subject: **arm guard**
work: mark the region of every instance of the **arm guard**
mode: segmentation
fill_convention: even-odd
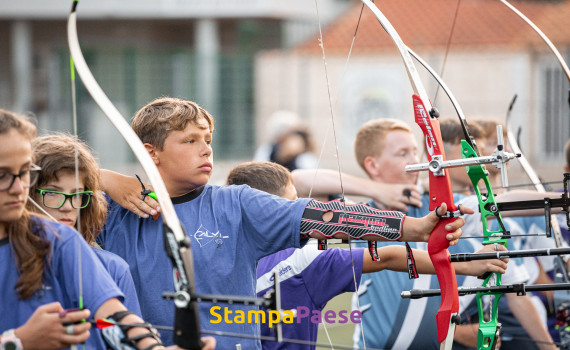
[[[332,237],[335,233],[344,233],[354,239],[389,240],[397,240],[401,238],[403,223],[405,215],[403,213],[395,211],[381,211],[362,204],[346,205],[342,202],[338,200],[327,202],[323,202],[312,200],[307,205],[301,221],[301,235],[308,236],[313,232],[318,232],[328,238]],[[328,218],[332,213],[332,219],[327,221],[323,218],[326,213]]]
[[[117,323],[119,324],[102,329],[102,335],[104,340],[107,345],[108,349],[117,350],[137,350],[136,343],[140,340],[144,338],[150,337],[158,341],[146,349],[150,350],[157,346],[163,346],[160,340],[159,332],[148,323],[139,323],[129,324]],[[140,327],[148,329],[149,332],[130,338],[126,336],[128,330],[134,327]],[[120,322],[121,319],[126,316],[135,313],[128,311],[120,311],[108,317],[108,319],[116,322]]]

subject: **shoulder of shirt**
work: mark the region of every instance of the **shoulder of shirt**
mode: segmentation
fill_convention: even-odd
[[[219,191],[225,192],[229,192],[242,191],[246,189],[250,189],[252,188],[248,185],[205,185],[208,187],[204,190],[208,189],[214,192]]]
[[[114,262],[127,265],[126,261],[123,258],[116,254],[106,250],[100,248],[94,247],[92,247],[92,249],[99,258],[104,261],[107,262],[113,261]]]
[[[240,196],[265,196],[269,197],[282,198],[255,188],[253,188],[248,185],[225,185],[223,186],[211,186],[213,187],[212,191],[221,195],[232,194],[236,193]]]
[[[45,236],[48,240],[52,241],[58,239],[64,241],[70,240],[80,236],[76,230],[72,228],[67,225],[52,221],[52,220],[41,217],[34,216],[32,219],[34,222],[34,229],[39,229]]]
[[[120,271],[124,272],[129,270],[129,265],[124,259],[117,255],[113,253],[100,248],[92,247],[92,249],[99,259],[103,264],[108,271]]]
[[[205,187],[200,197],[207,196],[214,198],[227,200],[239,198],[246,194],[251,193],[258,190],[254,189],[247,185],[209,185],[208,183]]]

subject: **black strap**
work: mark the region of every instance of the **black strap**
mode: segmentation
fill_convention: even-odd
[[[155,331],[154,333],[151,328],[150,332],[142,334],[137,335],[132,337],[125,337],[125,339],[123,339],[123,342],[133,344],[145,338],[151,338],[156,339],[156,337],[157,335]],[[159,341],[158,344],[162,344],[158,338],[157,340]]]
[[[408,266],[408,271],[409,279],[417,279],[419,276],[416,266],[414,257],[413,256],[413,252],[411,248],[408,243],[409,242],[405,242],[406,247],[406,251]]]
[[[136,177],[139,181],[142,187],[141,196],[142,194],[142,200],[144,203],[145,198],[152,192],[150,189],[146,189],[143,182],[142,181],[139,176],[135,174]]]
[[[135,315],[137,314],[133,312],[128,310],[124,310],[126,311],[119,311],[107,317],[108,318],[110,318],[117,322],[119,322],[125,317],[129,315]]]
[[[123,318],[129,315],[137,315],[134,312],[128,310],[117,312],[108,317],[118,323],[119,328],[120,328],[124,335],[124,338],[120,341],[135,346],[136,343],[142,339],[147,338],[152,338],[158,342],[146,348],[150,350],[155,346],[162,345],[159,333],[151,324],[146,322],[142,323],[131,323],[127,324],[120,322]],[[141,334],[131,337],[127,337],[128,332],[131,328],[135,328],[138,327],[148,329],[148,333]]]
[[[377,241],[368,241],[368,249],[371,256],[371,259],[374,261],[379,261],[380,259],[377,252]]]

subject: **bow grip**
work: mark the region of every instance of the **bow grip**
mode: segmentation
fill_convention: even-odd
[[[428,241],[428,252],[436,272],[441,291],[441,303],[436,317],[438,336],[438,341],[443,344],[449,337],[451,341],[455,330],[455,320],[459,309],[458,294],[455,270],[449,259],[449,242],[446,237],[447,233],[445,226],[457,219],[453,218],[442,218],[432,232]],[[424,101],[414,93],[413,98],[415,121],[421,129],[424,135],[427,155],[430,163],[434,157],[438,157],[442,161],[446,161],[438,118],[439,114],[431,105],[430,101]],[[443,203],[447,204],[448,211],[457,211],[456,205],[454,204],[450,178],[443,168],[443,172],[429,171],[429,180],[430,194],[429,209],[434,210]]]
[[[449,242],[446,237],[447,233],[445,225],[457,219],[455,218],[448,218],[446,219],[441,219],[432,232],[428,242],[428,252],[436,272],[441,291],[441,302],[439,310],[436,317],[438,336],[438,340],[441,344],[446,339],[450,330],[451,323],[455,321],[451,318],[459,311],[458,293],[455,270],[449,259],[450,255],[447,249],[449,246]]]
[[[175,322],[174,343],[183,349],[192,350],[201,350],[204,344],[201,339],[199,320],[197,301],[192,301],[188,308],[175,308]]]

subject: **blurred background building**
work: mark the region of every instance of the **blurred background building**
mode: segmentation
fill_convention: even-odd
[[[318,25],[315,2],[303,0],[151,0],[99,1],[81,0],[78,9],[79,37],[87,62],[103,89],[127,119],[153,98],[169,95],[197,101],[216,117],[214,145],[216,165],[213,182],[218,183],[225,178],[227,168],[240,161],[251,159],[256,146],[267,141],[266,123],[273,111],[284,110],[295,112],[310,128],[318,151],[326,139],[321,166],[336,167],[327,84],[318,34]],[[461,104],[467,116],[504,119],[508,105],[514,94],[519,95],[512,114],[515,127],[520,127],[522,149],[547,180],[558,180],[562,159],[563,145],[570,135],[570,113],[567,102],[568,84],[554,56],[532,29],[497,0],[463,0],[458,8],[455,29],[451,31],[458,3],[445,0],[390,0],[377,3],[406,43],[441,73],[448,40],[451,44],[442,76]],[[411,90],[401,59],[394,45],[368,10],[364,10],[349,63],[347,57],[359,18],[361,3],[354,0],[318,0],[319,19],[323,27],[329,83],[343,171],[359,174],[359,170],[353,158],[352,142],[357,129],[368,119],[386,117],[399,118],[412,123]],[[70,131],[72,126],[69,60],[65,22],[72,2],[50,0],[0,1],[0,106],[14,111],[34,113],[43,130]],[[132,173],[136,168],[134,156],[82,86],[78,84],[79,133],[95,150],[103,166]],[[526,1],[513,2],[551,38],[568,61],[570,50],[570,1]],[[435,98],[437,84],[419,67],[430,97],[444,118],[455,118],[454,111],[441,90]]]
[[[568,81],[554,55],[536,33],[523,21],[498,0],[465,0],[460,2],[440,0],[377,1],[378,6],[399,33],[405,44],[421,56],[435,71],[439,72],[459,102],[467,118],[495,118],[504,122],[508,107],[515,94],[519,96],[512,111],[513,131],[520,132],[520,146],[540,174],[551,180],[560,180],[564,144],[570,137],[570,114],[568,100]],[[357,32],[349,63],[347,57],[362,7],[359,2],[353,2],[350,9],[327,27],[323,34],[339,144],[341,151],[341,165],[346,171],[359,170],[351,150],[356,132],[366,120],[385,117],[397,118],[413,124],[419,141],[421,133],[414,123],[411,97],[413,93],[400,55],[391,39],[384,31],[372,13],[365,8]],[[257,57],[256,109],[261,119],[275,109],[287,107],[310,119],[315,138],[322,141],[328,131],[325,126],[330,124],[329,99],[325,80],[321,50],[313,40],[289,50],[265,51]],[[539,26],[554,43],[568,62],[570,57],[570,32],[567,24],[570,18],[570,1],[527,1],[511,2]],[[415,62],[431,100],[441,113],[441,118],[457,118],[454,109],[441,89],[436,96],[437,84],[419,64]],[[528,182],[518,170],[510,172],[515,181]],[[328,166],[335,166],[336,160],[331,156],[323,158]],[[447,62],[443,64],[448,41],[449,47]],[[332,155],[332,144],[324,150]],[[516,161],[510,163],[513,170],[517,170]],[[454,17],[457,22],[452,32]]]
[[[215,157],[217,161],[249,159],[255,146],[254,71],[254,57],[261,50],[292,47],[315,33],[317,26],[315,4],[301,0],[286,1],[266,0],[131,0],[119,1],[80,1],[78,8],[78,29],[80,42],[88,64],[103,89],[123,114],[129,120],[140,107],[158,96],[173,96],[197,101],[216,117]],[[0,106],[19,112],[30,112],[36,115],[41,129],[70,131],[72,127],[69,53],[67,47],[66,22],[72,1],[50,0],[14,1],[0,0]],[[94,148],[104,166],[127,169],[136,159],[82,86],[78,84],[77,95],[80,136]],[[348,0],[320,0],[320,17],[324,24],[336,17],[350,4]]]

